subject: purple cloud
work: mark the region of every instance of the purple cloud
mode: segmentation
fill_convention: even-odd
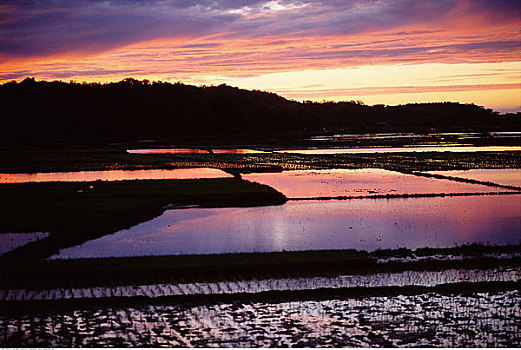
[[[395,1],[293,0],[270,1],[266,0],[207,0],[195,1],[173,0],[115,0],[107,1],[51,0],[34,1],[26,0],[9,0],[0,5],[0,21],[2,28],[0,35],[0,54],[7,56],[25,56],[59,54],[70,52],[100,52],[142,41],[168,37],[197,38],[213,35],[230,38],[239,37],[253,38],[266,36],[299,37],[358,34],[370,31],[392,31],[397,28],[418,23],[434,23],[459,5],[457,0],[422,1],[402,0]],[[520,18],[520,2],[512,0],[480,0],[471,2],[468,13],[489,13],[496,20],[507,18]],[[395,31],[394,35],[426,34],[430,31],[403,32]]]
[[[137,42],[165,37],[192,36],[204,35],[221,28],[223,24],[235,20],[238,15],[213,10],[211,1],[191,3],[186,1],[78,1],[71,0],[41,1],[26,1],[11,1],[4,7],[0,7],[0,23],[3,23],[0,35],[0,53],[4,55],[19,55],[23,56],[57,54],[74,51],[99,52]]]

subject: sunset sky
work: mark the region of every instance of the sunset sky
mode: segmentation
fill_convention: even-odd
[[[477,104],[500,111],[521,111],[521,0],[360,1],[338,0],[314,1],[298,0],[210,0],[206,1],[164,0],[119,0],[107,1],[45,0],[35,1],[17,0],[0,2],[0,81],[21,80],[27,76],[48,80],[116,82],[127,77],[202,85],[225,83],[243,88],[271,91],[294,100],[361,100],[368,104],[401,104],[410,102],[449,101]]]

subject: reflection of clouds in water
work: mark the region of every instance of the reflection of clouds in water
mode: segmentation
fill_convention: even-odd
[[[392,153],[415,152],[493,152],[516,151],[521,151],[521,146],[450,146],[423,146],[401,147],[382,147],[338,148],[307,149],[295,150],[281,150],[276,152],[284,153],[307,154],[315,155],[326,154],[355,154],[378,153]]]
[[[279,173],[249,174],[242,175],[245,180],[261,183],[274,188],[290,198],[303,198],[368,195],[387,194],[413,194],[452,193],[479,193],[498,192],[497,188],[482,185],[465,183],[442,179],[429,178],[380,169],[329,169],[327,170],[304,170],[286,171]]]
[[[41,182],[60,181],[71,182],[94,181],[100,180],[105,181],[138,180],[171,179],[187,179],[210,178],[229,178],[233,176],[221,170],[213,168],[181,168],[172,170],[158,169],[136,170],[117,170],[95,171],[64,172],[44,173],[36,173],[28,174],[24,173],[16,174],[0,174],[0,183]]]
[[[427,171],[426,173],[432,174],[436,174],[455,177],[467,179],[471,179],[481,181],[487,181],[495,183],[502,185],[511,186],[521,186],[521,169],[509,168],[511,169],[476,169],[460,171],[461,170],[447,171]]]
[[[521,243],[519,232],[521,225],[521,195],[488,196],[376,199],[363,199],[340,201],[291,201],[281,206],[242,208],[197,208],[169,210],[159,217],[143,224],[61,251],[59,257],[81,257],[151,255],[204,254],[243,252],[263,252],[289,250],[352,249],[371,251],[378,249],[436,247],[441,248],[470,243],[511,244]]]
[[[113,242],[120,244],[135,245],[135,244],[146,245],[154,245],[156,244],[156,240],[154,240],[147,236],[148,237],[134,237],[124,238]]]

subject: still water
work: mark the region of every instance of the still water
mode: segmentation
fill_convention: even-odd
[[[408,147],[371,147],[349,148],[331,148],[309,149],[283,150],[275,151],[278,153],[312,154],[354,154],[377,153],[387,153],[410,152],[488,152],[520,151],[521,151],[521,146],[412,146]]]
[[[201,149],[185,148],[158,148],[156,149],[133,149],[127,150],[128,153],[133,154],[209,154],[208,150]]]
[[[323,135],[312,136],[309,140],[320,141],[340,141],[363,140],[402,140],[411,139],[426,140],[438,142],[453,142],[459,140],[498,138],[521,138],[521,132],[516,131],[512,132],[496,131],[495,132],[481,133],[432,133],[426,134],[404,133],[383,133],[361,134],[345,134]]]
[[[265,153],[267,152],[259,150],[251,149],[236,148],[218,149],[212,149],[211,151],[206,149],[180,148],[162,148],[158,149],[133,149],[127,150],[128,153],[133,154],[190,154],[211,154],[209,153],[218,154],[246,154]]]
[[[250,154],[267,153],[267,152],[259,150],[251,149],[239,149],[236,148],[232,149],[212,149],[213,154]]]
[[[31,242],[48,237],[50,233],[44,232],[33,232],[29,233],[0,233],[0,256],[14,249],[25,245]]]
[[[280,173],[255,173],[242,175],[243,179],[267,185],[274,188],[289,198],[337,197],[342,196],[356,196],[417,194],[452,193],[481,193],[498,192],[501,188],[465,183],[442,179],[429,178],[380,169],[371,169],[345,169],[285,171]]]
[[[374,134],[344,134],[324,135],[311,136],[309,140],[318,141],[338,141],[361,140],[386,140],[409,139],[415,139],[426,138],[433,134],[425,134],[403,133],[378,133]]]
[[[500,245],[521,243],[521,194],[457,197],[366,199],[338,201],[291,201],[281,206],[238,208],[193,208],[169,210],[152,220],[80,245],[62,250],[55,258],[119,257],[128,256],[196,254],[316,250],[327,249],[353,249],[371,251],[379,249],[406,247],[412,249],[423,247],[448,247],[471,243]]]
[[[221,170],[212,168],[180,168],[171,170],[157,169],[133,170],[117,170],[95,171],[63,172],[41,173],[28,173],[8,174],[6,173],[0,174],[0,183],[48,182],[56,181],[67,182],[98,181],[96,180],[109,181],[132,180],[152,180],[175,179],[190,179],[213,178],[228,178],[233,176]]]
[[[439,171],[429,171],[425,173],[428,173],[461,178],[470,179],[481,181],[487,181],[503,185],[512,186],[521,186],[521,169],[471,169],[473,170]]]

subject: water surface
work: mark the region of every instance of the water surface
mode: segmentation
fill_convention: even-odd
[[[322,135],[313,136],[308,140],[319,141],[340,141],[363,140],[402,140],[410,139],[431,140],[442,143],[446,142],[447,140],[452,143],[458,140],[483,139],[492,138],[521,138],[521,132],[517,131],[493,131],[495,132],[481,133],[432,133],[426,134],[404,133],[379,133],[357,134],[344,134]]]
[[[328,170],[306,170],[286,171],[279,173],[255,173],[242,175],[243,179],[267,185],[274,188],[289,198],[337,197],[342,196],[363,196],[394,194],[414,194],[453,193],[479,193],[498,192],[498,188],[482,185],[463,183],[449,180],[429,178],[380,169],[332,169]]]
[[[443,248],[472,243],[500,245],[521,244],[521,194],[499,195],[456,197],[365,199],[337,201],[292,201],[280,206],[237,208],[195,208],[167,210],[161,216],[128,229],[87,242],[82,245],[61,250],[55,258],[119,257],[128,256],[231,253],[242,252],[260,252],[318,250],[327,249],[353,249],[370,251],[405,247],[411,249],[426,247]]]
[[[263,153],[267,153],[267,152],[259,150],[251,149],[239,149],[236,148],[232,149],[212,149],[213,154],[252,154]]]
[[[428,139],[443,142],[448,139],[453,140],[461,140],[483,138],[485,135],[481,133],[430,133],[426,134],[408,133],[368,133],[364,134],[344,134],[322,135],[312,136],[309,140],[338,141],[361,140],[389,140],[412,139]],[[504,134],[504,132],[500,132],[497,134]]]
[[[373,133],[371,134],[344,134],[322,135],[313,136],[308,140],[319,141],[335,141],[358,140],[391,140],[400,139],[423,138],[430,136],[426,134],[402,133]]]
[[[34,241],[48,237],[50,233],[44,232],[34,232],[30,233],[0,233],[0,256],[10,251]]]
[[[511,168],[507,169],[478,169],[466,170],[444,171],[428,171],[425,173],[434,174],[475,180],[482,181],[486,181],[508,186],[521,186],[521,169],[516,169]]]
[[[208,150],[188,148],[159,148],[157,149],[131,149],[127,150],[128,153],[133,154],[207,154],[211,153]]]
[[[180,168],[171,170],[159,169],[129,170],[82,171],[74,172],[29,173],[5,174],[7,173],[0,174],[0,183],[14,183],[37,182],[51,182],[55,181],[70,182],[95,181],[99,180],[106,181],[135,180],[152,180],[175,179],[192,179],[215,178],[228,178],[233,176],[221,170],[212,168]]]
[[[517,131],[515,132],[490,132],[489,131],[488,136],[495,138],[521,138],[521,132]]]
[[[387,153],[410,152],[493,152],[516,151],[521,151],[521,146],[452,146],[449,145],[445,146],[414,146],[406,147],[408,146],[400,147],[367,147],[335,148],[306,149],[284,150],[280,150],[275,152],[282,153],[309,154],[311,155],[318,154],[354,154],[377,153]]]
[[[381,273],[357,275],[340,275],[333,277],[321,277],[267,278],[244,280],[237,279],[214,282],[210,281],[178,283],[143,284],[85,287],[67,287],[48,289],[0,289],[0,302],[11,301],[43,300],[47,301],[69,299],[91,299],[117,297],[129,297],[144,296],[150,298],[155,298],[167,296],[232,294],[247,293],[251,294],[272,291],[297,291],[321,289],[393,287],[414,286],[434,287],[438,285],[465,282],[492,282],[517,281],[521,275],[521,267],[498,267],[493,269],[484,270],[450,269],[439,271],[407,271],[392,273]]]
[[[93,303],[82,307],[60,308],[49,313],[33,310],[18,316],[0,316],[0,336],[4,346],[19,347],[64,347],[68,348],[103,347],[176,347],[239,348],[262,347],[411,347],[441,347],[450,348],[497,347],[518,348],[521,344],[521,308],[521,296],[518,290],[465,294],[452,294],[430,293],[411,295],[331,298],[326,300],[253,301],[206,303],[198,305],[161,303],[127,306],[117,305],[102,307]]]
[[[218,154],[245,154],[266,153],[265,151],[250,149],[238,148],[216,149],[209,150],[203,149],[181,148],[162,148],[160,149],[133,149],[127,150],[128,153],[135,154],[211,154],[209,153]]]

